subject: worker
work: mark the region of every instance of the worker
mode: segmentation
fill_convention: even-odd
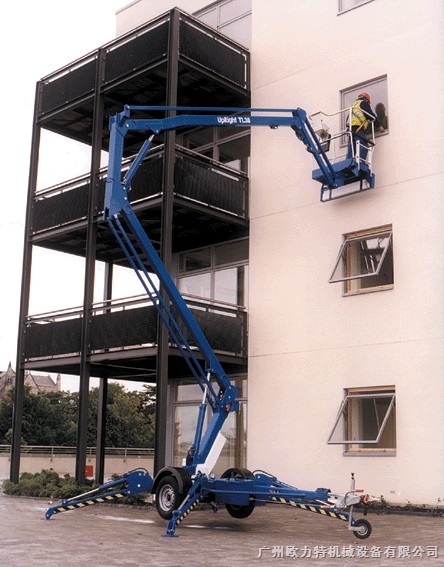
[[[371,107],[371,99],[369,94],[365,92],[361,92],[351,106],[351,126],[349,123],[350,116],[347,116],[347,128],[350,132],[350,135],[347,158],[355,156],[356,158],[356,149],[357,141],[359,141],[360,147],[359,155],[360,159],[365,160],[368,152],[368,142],[366,134],[370,122],[375,120],[376,116]],[[352,143],[353,145],[353,153],[352,150]]]

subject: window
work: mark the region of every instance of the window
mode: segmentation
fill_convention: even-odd
[[[248,239],[243,239],[179,254],[179,271],[178,288],[181,293],[239,306],[248,306]]]
[[[341,107],[343,111],[350,108],[361,92],[367,92],[371,98],[371,107],[376,114],[375,129],[375,136],[379,136],[388,133],[389,129],[388,108],[387,76],[382,76],[358,85],[345,89],[341,91]],[[346,113],[343,113],[344,122],[341,129],[345,128]],[[366,131],[367,135],[372,132]]]
[[[194,382],[182,381],[176,385],[176,392],[174,410],[173,455],[174,466],[180,466],[194,440],[199,406],[202,400],[202,393],[200,389]],[[222,429],[222,433],[227,440],[213,472],[220,475],[230,467],[246,467],[246,438],[247,416],[247,381],[245,376],[234,377],[234,383],[239,390],[240,409],[236,412],[231,412],[226,420]],[[207,424],[211,417],[211,410],[206,413]]]
[[[344,294],[354,294],[388,289],[392,289],[394,282],[393,255],[393,238],[391,225],[354,233],[346,234],[330,279],[329,283],[344,282]]]
[[[182,146],[201,154],[234,169],[247,173],[248,171],[248,159],[250,155],[250,133],[248,128],[228,127],[220,127],[218,128],[196,128],[189,132],[178,134],[178,142]]]
[[[396,420],[395,389],[393,385],[385,387],[359,388],[347,389],[345,398],[341,404],[333,429],[328,440],[328,444],[345,444],[347,452],[372,452],[373,454],[377,451],[385,452],[396,451]]]
[[[251,47],[251,26],[252,0],[221,0],[199,11],[194,14],[199,20],[216,29],[237,42],[247,47]]]
[[[342,12],[348,11],[361,5],[368,3],[369,2],[373,0],[339,0],[339,13],[344,13]]]
[[[182,273],[206,269],[211,266],[211,252],[210,248],[204,248],[198,250],[192,251],[182,254],[180,254],[179,258],[180,262],[179,267],[179,272]]]

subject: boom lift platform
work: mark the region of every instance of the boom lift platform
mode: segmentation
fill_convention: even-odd
[[[185,126],[266,126],[272,128],[283,126],[291,128],[313,156],[319,168],[312,175],[331,191],[348,183],[352,177],[358,182],[374,183],[374,176],[368,163],[358,163],[353,156],[340,166],[331,163],[323,146],[326,142],[316,134],[306,112],[301,109],[267,109],[125,106],[124,111],[110,118],[110,139],[108,173],[106,187],[104,217],[130,264],[156,309],[161,320],[167,327],[172,341],[183,356],[191,373],[202,390],[202,402],[199,408],[195,436],[182,467],[166,467],[159,471],[154,479],[145,471],[138,469],[117,480],[99,487],[95,497],[88,493],[49,509],[46,514],[47,519],[60,512],[119,498],[123,495],[151,491],[155,496],[156,507],[161,517],[168,521],[166,535],[172,537],[177,527],[199,503],[210,503],[215,511],[222,503],[233,518],[247,518],[257,506],[272,503],[284,504],[345,522],[348,528],[361,540],[370,536],[372,526],[364,519],[354,519],[353,506],[366,503],[369,498],[356,489],[353,473],[349,492],[334,495],[329,489],[301,490],[283,482],[267,472],[235,468],[228,469],[219,479],[211,473],[226,440],[220,432],[230,412],[238,410],[237,389],[231,382],[159,256],[131,206],[128,196],[135,173],[150,149],[155,134]],[[148,132],[149,136],[122,179],[122,166],[125,136],[130,131]],[[161,119],[131,117],[135,113],[151,113],[159,111],[175,114]],[[195,349],[186,338],[189,333],[204,362],[198,360]],[[212,414],[204,432],[204,426],[208,407]],[[153,274],[157,277],[160,285],[155,284]]]

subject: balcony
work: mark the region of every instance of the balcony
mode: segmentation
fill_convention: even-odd
[[[176,87],[178,105],[189,106],[216,106],[234,106],[240,107],[249,106],[249,51],[192,17],[175,9],[84,56],[41,80],[37,108],[37,122],[44,128],[87,144],[91,145],[94,116],[94,102],[96,93],[103,96],[104,107],[102,148],[107,149],[109,140],[108,133],[108,117],[122,110],[124,104],[141,105],[167,105],[167,88]],[[176,85],[167,85],[169,62],[177,55],[177,73],[172,80]],[[134,146],[137,146],[137,136],[134,136]]]
[[[154,307],[145,296],[140,296],[95,304],[91,312],[90,337],[87,358],[91,363],[91,376],[151,382],[155,380],[157,345],[157,314]],[[77,308],[27,317],[26,326],[26,343],[24,355],[25,368],[39,369],[44,371],[78,375],[80,363],[82,308]],[[187,304],[227,372],[236,372],[245,367],[247,354],[247,315],[244,309],[226,304],[198,300],[193,297]],[[188,368],[178,349],[170,345],[171,376],[188,376]],[[193,348],[192,339],[185,333]]]
[[[175,155],[174,184],[173,252],[179,251],[245,235],[248,227],[248,179],[246,175],[189,150],[176,146]],[[76,254],[84,253],[86,237],[89,179],[86,175],[39,192],[34,196],[31,238],[34,244],[62,252]],[[129,197],[139,219],[155,245],[160,241],[161,216],[163,146],[158,146],[141,165],[134,179]],[[107,226],[102,220],[106,174],[105,168],[100,175],[96,217],[99,233],[96,259],[108,262],[122,263],[124,258]]]

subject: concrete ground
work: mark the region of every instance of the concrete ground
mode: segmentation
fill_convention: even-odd
[[[367,518],[373,526],[373,532],[369,539],[360,540],[347,530],[344,522],[284,506],[274,505],[257,508],[249,518],[242,520],[233,520],[223,508],[216,514],[207,509],[193,511],[178,527],[174,538],[163,537],[166,525],[153,508],[135,508],[113,504],[92,506],[55,515],[49,521],[44,519],[44,514],[49,505],[46,500],[10,497],[0,494],[0,567],[24,567],[28,565],[39,567],[143,567],[147,566],[194,567],[242,566],[317,565],[327,566],[358,565],[389,566],[395,565],[416,566],[444,566],[444,517],[369,514]]]

